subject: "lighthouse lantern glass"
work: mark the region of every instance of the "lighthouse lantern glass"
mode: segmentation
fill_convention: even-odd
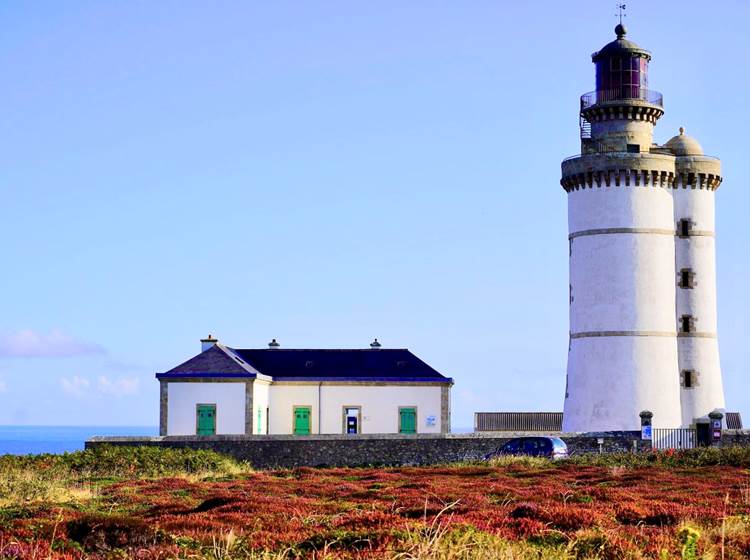
[[[648,88],[648,60],[641,56],[621,56],[617,55],[596,62],[596,80],[597,102],[602,102],[626,99],[644,99],[645,92]]]

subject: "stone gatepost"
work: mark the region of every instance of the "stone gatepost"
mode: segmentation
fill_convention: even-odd
[[[652,448],[653,433],[652,432],[652,424],[653,412],[646,410],[639,412],[641,431],[641,441],[643,450]]]
[[[723,413],[717,410],[714,410],[708,414],[711,423],[710,427],[711,431],[711,446],[720,446],[722,434],[722,423]]]

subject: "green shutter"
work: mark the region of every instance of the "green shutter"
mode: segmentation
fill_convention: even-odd
[[[410,407],[399,408],[399,433],[406,434],[416,434],[416,408]]]
[[[196,424],[196,431],[197,435],[216,435],[216,404],[198,404],[196,410],[197,419]]]
[[[263,433],[261,429],[262,417],[262,409],[258,407],[257,412],[257,422],[256,433],[259,434]]]
[[[294,435],[307,435],[311,433],[310,425],[311,407],[294,407]]]

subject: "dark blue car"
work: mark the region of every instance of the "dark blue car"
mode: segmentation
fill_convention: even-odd
[[[552,459],[560,459],[568,457],[568,451],[567,446],[564,441],[557,437],[537,436],[532,437],[521,437],[512,439],[504,444],[499,450],[490,454],[485,457],[487,459],[503,455],[521,455],[539,457],[544,457]]]

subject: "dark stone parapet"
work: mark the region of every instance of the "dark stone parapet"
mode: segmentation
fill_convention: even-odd
[[[499,433],[401,435],[397,434],[321,435],[300,436],[288,435],[233,435],[199,436],[115,437],[95,437],[85,443],[87,449],[105,445],[130,446],[149,446],[213,450],[250,463],[255,468],[284,468],[302,466],[324,467],[333,466],[347,467],[377,465],[425,465],[478,460],[497,450],[510,439],[524,435],[539,436],[538,432],[533,434],[503,432]],[[549,434],[563,438],[572,456],[586,453],[642,451],[650,448],[650,442],[641,441],[639,431]]]
[[[724,429],[722,432],[721,439],[718,445],[721,447],[746,446],[750,446],[750,430],[742,429]]]

